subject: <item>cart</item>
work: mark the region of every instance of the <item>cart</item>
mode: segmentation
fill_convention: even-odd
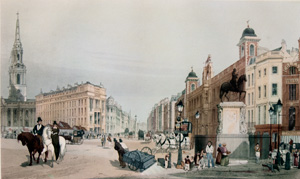
[[[156,162],[155,157],[154,155],[150,155],[147,153],[142,152],[138,150],[133,150],[135,151],[130,151],[125,153],[123,156],[123,161],[128,164],[129,169],[135,171],[139,169],[140,169],[140,172],[142,172],[147,169],[151,166]]]
[[[84,131],[82,130],[74,130],[73,132],[73,136],[61,136],[64,137],[67,142],[68,140],[68,144],[76,144],[81,145],[83,143],[84,139],[83,140]]]

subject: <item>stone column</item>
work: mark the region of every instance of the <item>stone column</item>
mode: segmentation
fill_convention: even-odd
[[[22,113],[22,122],[23,126],[22,127],[26,126],[25,125],[25,110],[23,108]]]
[[[10,127],[11,127],[15,126],[13,125],[14,119],[14,110],[15,109],[11,108],[11,123]]]

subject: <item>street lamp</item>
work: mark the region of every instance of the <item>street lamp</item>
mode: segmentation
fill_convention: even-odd
[[[278,166],[280,163],[280,158],[279,143],[279,119],[278,116],[281,116],[280,115],[282,108],[282,104],[280,98],[277,103],[277,104],[272,105],[274,106],[274,109],[270,109],[272,108],[271,106],[269,111],[270,113],[270,117],[272,113],[273,115],[273,113],[277,115],[277,112],[278,114],[277,118],[278,120],[277,124],[278,124],[277,140],[277,158],[276,158]]]
[[[184,106],[181,100],[180,101],[177,105],[177,110],[178,108],[179,115],[177,119],[177,123],[179,123],[180,125],[180,133],[178,134],[179,136],[179,141],[178,156],[177,167],[181,165],[182,159],[182,155],[181,142],[180,144],[181,139],[181,114],[183,110]]]
[[[272,117],[274,113],[274,108],[271,106],[269,110],[270,120],[270,140],[269,151],[272,152]]]

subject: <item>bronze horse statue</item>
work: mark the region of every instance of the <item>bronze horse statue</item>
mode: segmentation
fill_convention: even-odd
[[[32,156],[35,162],[39,163],[39,161],[41,153],[42,152],[44,147],[42,145],[41,147],[37,137],[32,134],[32,133],[27,132],[23,132],[19,134],[17,138],[18,141],[21,141],[23,146],[27,145],[28,150],[30,154],[30,161],[29,166],[33,165],[32,164]],[[38,156],[37,161],[36,161],[34,156],[37,151],[39,155]],[[45,162],[47,161],[46,158],[47,158],[47,154],[46,152],[45,158]]]
[[[246,93],[246,91],[244,91],[244,87],[243,83],[245,80],[245,82],[247,81],[246,76],[245,74],[240,76],[237,82],[237,86],[235,89],[230,82],[225,82],[221,85],[220,90],[220,98],[222,103],[224,101],[222,100],[224,93],[225,95],[225,96],[229,101],[229,97],[228,99],[227,95],[229,91],[234,92],[240,93],[239,94],[239,101],[241,97],[242,92],[243,93],[247,94]]]

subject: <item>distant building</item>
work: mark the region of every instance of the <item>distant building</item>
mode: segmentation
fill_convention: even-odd
[[[74,86],[68,85],[67,88],[57,88],[56,91],[52,91],[47,93],[40,92],[42,93],[36,96],[36,110],[37,116],[40,116],[43,120],[43,124],[52,124],[54,120],[68,123],[71,126],[80,126],[86,128],[88,131],[93,132],[98,134],[107,132],[105,130],[106,119],[105,118],[106,112],[105,108],[106,100],[106,90],[103,86],[91,84],[90,82],[79,84],[75,84]]]
[[[12,51],[11,50],[9,73],[9,95],[7,99],[1,97],[1,132],[9,131],[12,132],[16,131],[17,133],[23,130],[27,131],[32,129],[32,128],[36,123],[35,99],[27,99],[27,94],[26,71],[26,67],[23,61],[23,49],[21,41],[20,34],[19,15],[17,18],[16,24],[15,39]]]
[[[136,132],[137,128],[137,117],[136,115],[134,119],[131,114],[132,113],[128,113],[122,110],[122,106],[118,104],[112,96],[111,96],[107,98],[106,103],[106,132],[112,134],[124,133],[126,128],[128,128],[129,132],[134,131]]]

